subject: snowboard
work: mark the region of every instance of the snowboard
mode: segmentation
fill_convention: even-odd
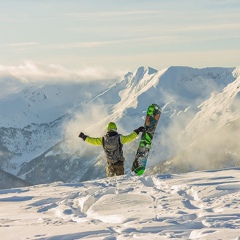
[[[152,141],[158,122],[160,118],[161,112],[161,108],[156,104],[151,104],[148,108],[144,124],[145,130],[142,134],[138,149],[134,160],[132,166],[132,172],[133,172],[137,175],[141,175],[144,173],[150,149],[151,149]]]

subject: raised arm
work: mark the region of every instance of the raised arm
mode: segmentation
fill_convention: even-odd
[[[125,136],[121,135],[121,143],[124,144],[132,141],[136,138],[139,133],[144,131],[145,129],[145,128],[141,126],[142,127],[140,127],[136,129],[130,134]]]
[[[81,137],[82,139],[90,144],[97,146],[103,145],[102,144],[102,138],[96,138],[90,137],[81,132],[79,135],[80,139]]]

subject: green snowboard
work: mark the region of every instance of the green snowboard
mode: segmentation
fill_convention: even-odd
[[[144,126],[146,130],[142,133],[141,139],[139,145],[132,167],[132,172],[136,172],[134,174],[141,175],[144,173],[150,149],[151,149],[152,140],[161,114],[161,108],[156,104],[151,104],[148,108]]]

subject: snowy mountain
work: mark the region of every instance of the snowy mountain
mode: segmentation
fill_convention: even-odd
[[[240,69],[238,68],[233,71],[233,75],[237,78],[234,82],[230,83],[219,93],[213,92],[210,97],[199,106],[200,110],[190,122],[189,122],[184,131],[179,137],[178,142],[186,141],[190,144],[183,151],[171,158],[156,165],[149,169],[149,173],[153,174],[156,173],[177,173],[205,169],[211,169],[240,166],[240,145],[238,139],[240,135],[240,112],[239,108],[240,104]]]
[[[228,128],[233,125],[237,129],[232,141],[227,138],[228,144],[224,140],[215,147],[215,153],[224,143],[223,152],[231,151],[230,155],[223,155],[238,158],[239,153],[236,149],[238,145],[236,138],[238,132],[239,106],[239,79],[240,72],[239,68],[215,68],[195,69],[188,67],[171,67],[158,71],[149,67],[141,67],[134,72],[127,73],[122,80],[112,79],[114,80],[68,83],[54,83],[42,85],[34,85],[16,93],[8,95],[0,100],[0,147],[1,169],[9,172],[24,179],[33,184],[55,182],[53,181],[75,182],[105,177],[105,159],[101,148],[88,145],[78,138],[79,131],[91,136],[103,136],[108,121],[116,121],[120,133],[125,134],[142,125],[148,105],[154,102],[159,104],[163,110],[151,153],[148,163],[148,168],[166,160],[177,158],[189,149],[193,149],[189,155],[189,164],[193,165],[196,156],[195,152],[203,152],[205,146],[197,143],[202,143],[212,135],[228,132]],[[126,161],[126,171],[128,172],[138,144],[138,140],[124,146]],[[211,158],[213,155],[205,155],[204,158]],[[180,157],[180,164],[185,157]],[[212,144],[208,143],[209,149]],[[213,144],[216,139],[212,139]]]
[[[219,239],[230,240],[240,240],[240,211],[239,207],[240,191],[240,168],[225,169],[179,174],[167,174],[137,177],[128,175],[78,183],[68,183],[56,182],[51,184],[37,185],[29,187],[20,187],[13,189],[0,190],[1,234],[1,239],[14,240],[32,239],[39,240],[56,240],[63,239],[68,240],[77,239],[100,240],[124,240],[137,239],[144,240],[149,239],[158,240],[166,239],[213,240]]]

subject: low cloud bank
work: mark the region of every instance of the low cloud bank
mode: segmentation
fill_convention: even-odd
[[[36,63],[31,61],[25,61],[22,65],[14,66],[6,66],[0,65],[0,82],[1,86],[0,93],[1,97],[5,96],[11,93],[19,91],[24,87],[28,85],[41,84],[63,83],[76,82],[84,82],[96,80],[102,80],[121,79],[125,73],[119,70],[113,72],[109,72],[102,68],[96,67],[88,67],[80,69],[68,69],[60,65],[50,64],[52,65],[45,65],[40,63]]]

